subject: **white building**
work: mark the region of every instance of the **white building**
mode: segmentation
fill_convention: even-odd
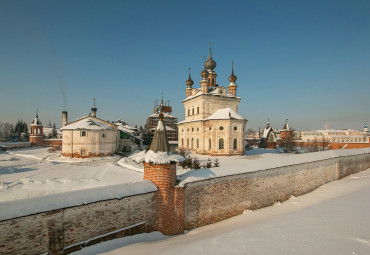
[[[129,152],[140,148],[141,139],[135,136],[131,127],[124,125],[118,121],[114,124],[100,119],[96,117],[96,113],[97,109],[94,102],[91,115],[79,119],[69,123],[62,127],[62,155],[68,157],[96,157],[107,156],[115,154],[118,152]]]
[[[232,73],[229,78],[230,83],[227,88],[216,83],[217,74],[214,70],[216,63],[212,58],[211,49],[209,59],[205,62],[204,69],[201,73],[202,80],[200,82],[201,88],[191,88],[194,83],[191,79],[189,70],[189,78],[186,82],[187,87],[186,92],[186,97],[183,101],[185,109],[185,120],[178,123],[178,148],[183,149],[192,150],[197,153],[201,154],[216,155],[237,155],[244,154],[245,148],[244,144],[245,138],[245,128],[247,120],[238,114],[238,105],[241,99],[236,94],[237,86],[235,82],[237,78],[234,74],[232,69]]]

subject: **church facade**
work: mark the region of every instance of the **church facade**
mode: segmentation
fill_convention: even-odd
[[[247,120],[238,114],[238,106],[241,98],[237,96],[237,87],[236,83],[237,78],[234,74],[232,66],[232,72],[229,78],[230,83],[227,88],[223,86],[219,86],[216,81],[217,74],[214,70],[216,66],[216,62],[212,58],[211,48],[209,58],[205,63],[203,71],[201,73],[202,80],[200,82],[201,88],[192,88],[194,83],[191,78],[189,68],[189,77],[186,83],[186,97],[183,101],[185,109],[185,120],[178,123],[178,147],[181,149],[192,150],[198,154],[217,155],[222,155],[227,156],[244,154],[245,150],[244,142],[245,140],[245,128]]]

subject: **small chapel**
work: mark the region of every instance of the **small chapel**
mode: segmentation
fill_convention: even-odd
[[[185,109],[185,120],[178,123],[178,147],[181,149],[191,150],[198,154],[232,156],[233,155],[242,155],[245,151],[245,128],[247,120],[238,113],[238,106],[241,98],[237,96],[237,86],[236,82],[237,78],[234,74],[232,62],[232,71],[229,77],[230,84],[227,87],[219,85],[216,81],[217,73],[215,72],[216,64],[212,57],[211,46],[208,60],[204,62],[204,67],[200,74],[201,75],[200,88],[193,88],[194,81],[192,81],[189,67],[189,77],[186,83],[186,97],[183,101]]]

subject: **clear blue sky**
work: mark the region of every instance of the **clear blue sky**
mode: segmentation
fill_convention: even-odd
[[[0,122],[13,122],[21,118],[30,124],[38,108],[41,121],[46,125],[49,120],[61,126],[61,110],[68,110],[70,121],[89,114],[95,96],[99,118],[112,121],[121,118],[131,125],[143,124],[153,108],[153,101],[164,93],[165,100],[169,99],[175,116],[181,121],[185,118],[182,101],[185,97],[185,83],[190,65],[195,86],[199,87],[204,55],[208,55],[210,40],[214,59],[217,63],[217,80],[220,85],[227,85],[231,69],[231,61],[235,61],[234,70],[238,78],[238,95],[242,98],[238,112],[248,120],[247,127],[257,130],[259,126],[264,127],[268,116],[274,128],[281,128],[286,118],[294,129],[351,128],[362,130],[365,123],[370,124],[370,0],[344,1],[337,0],[303,1],[111,1],[73,0],[68,1],[0,0]]]

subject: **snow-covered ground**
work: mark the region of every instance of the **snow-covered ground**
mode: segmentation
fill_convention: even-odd
[[[0,152],[0,202],[22,199],[33,197],[53,194],[104,186],[142,181],[143,177],[143,163],[137,163],[133,160],[126,157],[122,158],[118,156],[111,157],[84,159],[73,159],[60,157],[60,152],[49,153],[47,148],[41,148],[33,147],[31,148],[11,150],[4,152]],[[251,160],[269,158],[277,152],[273,150],[263,150],[255,149],[248,152],[247,156],[222,157],[218,157],[221,164],[220,169],[240,168],[245,160]],[[213,162],[216,157],[203,156],[194,154],[193,156],[199,158],[201,163],[205,163],[209,157]],[[178,171],[179,178],[190,170],[178,167]]]
[[[24,149],[12,150],[0,153],[0,202],[52,194],[104,186],[141,181],[142,181],[142,173],[125,168],[117,164],[120,157],[97,158],[91,159],[71,159],[59,157],[60,152],[56,153],[51,153],[47,152],[48,148],[30,148]]]
[[[15,200],[70,191],[142,181],[143,177],[143,163],[137,163],[133,160],[134,156],[121,158],[120,156],[84,159],[73,159],[60,157],[60,152],[49,153],[47,148],[31,148],[12,150],[5,152],[0,152],[0,202]],[[209,158],[213,163],[218,158],[221,166],[204,169],[196,170],[183,169],[177,166],[177,173],[180,187],[193,181],[267,169],[281,166],[301,163],[310,161],[362,153],[370,153],[370,148],[364,149],[325,151],[325,152],[300,154],[296,155],[276,152],[276,150],[260,149],[247,150],[245,155],[227,157],[215,157],[204,155],[192,154],[192,157],[198,158],[201,164],[205,164]]]
[[[370,204],[370,169],[335,182],[329,183],[310,193],[299,197],[293,197],[284,203],[254,211],[249,211],[243,214],[221,222],[189,231],[185,234],[172,237],[165,236],[158,232],[141,234],[109,241],[85,248],[72,254],[78,255],[97,254],[115,255],[122,254],[241,254],[287,255],[306,254],[359,255],[370,254],[370,222],[369,218]]]

